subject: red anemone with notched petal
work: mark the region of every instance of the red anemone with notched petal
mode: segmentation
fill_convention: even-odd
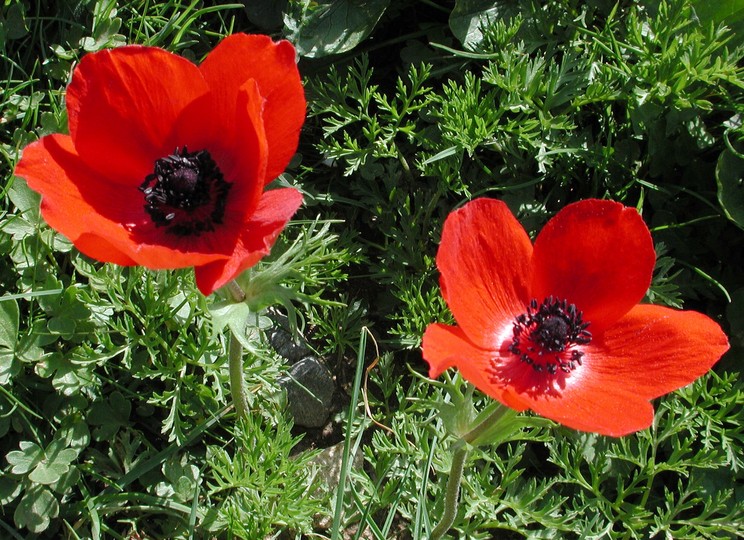
[[[457,367],[465,378],[485,393],[513,409],[533,411],[575,429],[615,436],[624,435],[650,426],[653,418],[652,399],[689,384],[709,370],[728,348],[727,337],[713,320],[699,313],[639,303],[650,284],[656,256],[649,230],[636,210],[611,201],[587,200],[568,205],[549,221],[533,243],[503,202],[478,198],[449,215],[445,223],[437,258],[443,295],[458,325],[431,324],[423,337],[423,356],[429,364],[432,379],[451,367]]]
[[[306,103],[292,45],[287,41],[273,42],[268,36],[237,34],[223,39],[200,65],[158,48],[133,45],[86,55],[74,71],[66,97],[70,135],[49,135],[26,147],[15,172],[42,196],[41,213],[51,226],[69,238],[80,251],[100,261],[159,269],[194,267],[198,288],[207,295],[265,256],[283,228],[302,203],[301,193],[291,188],[264,191],[265,186],[284,170],[297,147],[300,130],[305,118]]]

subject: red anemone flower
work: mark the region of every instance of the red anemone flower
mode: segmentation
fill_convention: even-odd
[[[699,313],[639,303],[649,286],[656,258],[649,230],[636,210],[611,201],[587,200],[566,206],[542,229],[533,246],[525,231],[503,202],[478,198],[452,213],[445,222],[436,262],[441,275],[441,291],[458,325],[431,324],[423,336],[423,356],[429,364],[432,379],[451,367],[457,367],[464,378],[488,395],[517,410],[529,409],[572,428],[618,437],[650,426],[653,418],[652,399],[691,383],[711,368],[728,348],[727,337],[713,320]]]
[[[303,201],[299,191],[289,188],[265,191],[264,187],[282,172],[295,152],[305,115],[306,104],[292,44],[283,40],[275,44],[268,36],[237,34],[226,38],[198,65],[157,47],[127,46],[86,55],[74,71],[66,96],[70,135],[49,135],[27,147],[14,172],[42,195],[41,213],[51,226],[69,238],[81,252],[100,261],[162,269],[194,267],[198,288],[208,295],[266,256],[281,231]]]

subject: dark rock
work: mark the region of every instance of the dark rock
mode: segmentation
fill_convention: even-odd
[[[281,379],[280,383],[287,393],[288,406],[296,425],[311,428],[316,428],[324,425],[330,412],[335,385],[331,372],[320,360],[312,356],[307,356],[296,363],[290,368],[288,376]]]
[[[287,360],[289,364],[295,364],[301,359],[309,355],[311,351],[303,337],[299,335],[293,336],[290,332],[287,317],[281,314],[274,312],[269,315],[276,325],[267,332],[267,336],[272,347],[278,354]]]

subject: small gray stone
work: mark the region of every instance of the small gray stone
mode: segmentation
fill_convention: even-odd
[[[325,448],[312,458],[311,462],[318,467],[319,477],[329,489],[333,490],[338,486],[340,479],[341,466],[343,461],[344,442],[343,440],[333,446]],[[361,470],[364,465],[363,453],[361,450],[351,455],[351,468],[357,470]]]
[[[267,332],[269,341],[273,349],[281,356],[286,359],[290,364],[294,364],[311,352],[302,336],[293,336],[289,330],[289,324],[285,316],[275,312],[269,315],[276,325]]]
[[[316,428],[324,425],[329,415],[335,386],[332,375],[326,366],[318,359],[312,356],[307,356],[296,363],[290,368],[288,376],[280,379],[280,383],[286,391],[289,409],[296,425],[311,428]]]

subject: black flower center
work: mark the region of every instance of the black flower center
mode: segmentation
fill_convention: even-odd
[[[139,188],[144,194],[145,203],[144,207],[155,225],[159,227],[167,227],[167,232],[180,236],[197,236],[206,231],[213,231],[215,224],[221,224],[224,216],[227,198],[232,184],[225,181],[222,173],[207,150],[189,152],[185,146],[181,151],[177,147],[173,154],[156,160],[153,173],[149,174]]]
[[[582,313],[573,305],[564,300],[558,300],[549,296],[540,305],[535,298],[529,304],[527,312],[518,316],[513,325],[513,338],[508,350],[522,361],[532,366],[535,371],[556,374],[558,370],[568,373],[582,363],[583,352],[575,349],[574,345],[585,345],[591,341],[591,333],[586,330],[590,323],[582,321]]]

